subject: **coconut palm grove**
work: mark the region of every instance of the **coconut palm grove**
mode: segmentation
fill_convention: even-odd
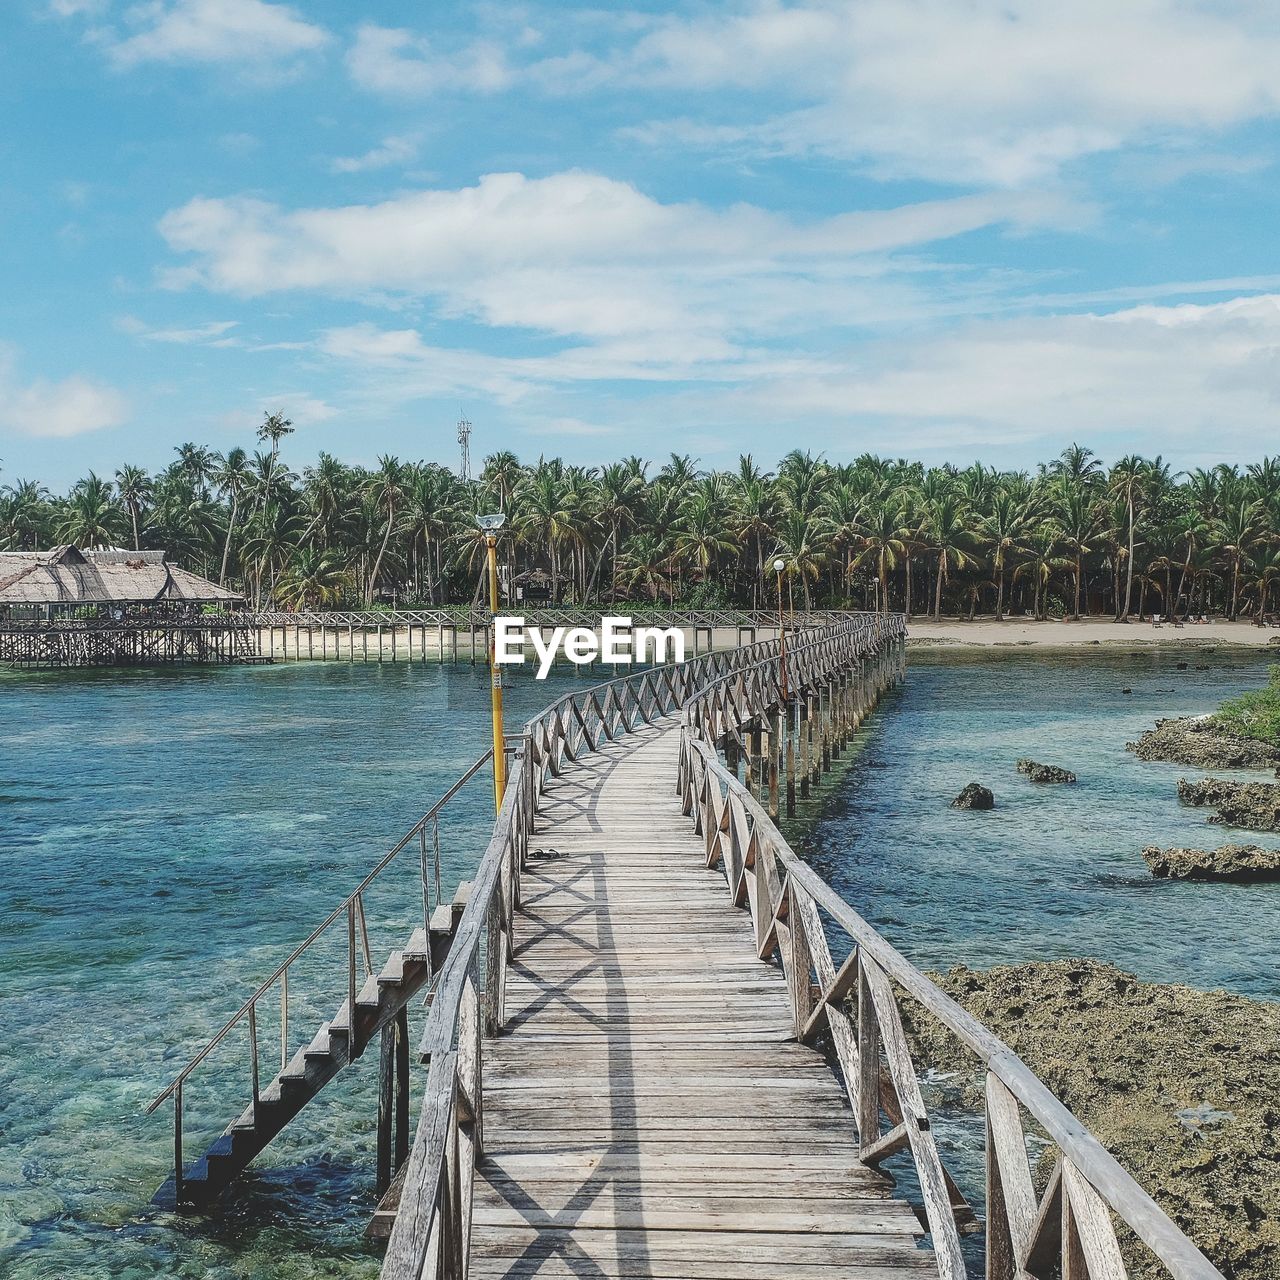
[[[0,549],[21,550],[56,544],[164,549],[195,571],[243,591],[254,607],[290,608],[463,605],[479,598],[483,543],[473,517],[500,510],[509,518],[503,556],[513,575],[536,571],[550,603],[590,605],[623,600],[697,608],[770,605],[775,599],[773,561],[783,559],[790,598],[798,606],[896,609],[911,614],[1055,617],[1174,615],[1268,618],[1280,595],[1280,457],[1177,474],[1162,459],[1127,456],[1109,464],[1075,443],[1031,474],[982,465],[932,467],[865,454],[848,462],[792,450],[771,469],[745,454],[734,471],[703,470],[694,457],[673,454],[662,464],[633,456],[593,468],[553,458],[524,463],[509,450],[489,455],[477,479],[463,479],[443,465],[383,456],[372,470],[324,454],[295,472],[280,448],[293,424],[274,413],[256,431],[260,449],[218,451],[188,442],[158,474],[123,464],[110,479],[91,473],[62,496],[21,478],[0,487]]]

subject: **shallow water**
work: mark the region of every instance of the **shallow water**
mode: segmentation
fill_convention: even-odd
[[[1181,766],[1142,762],[1124,749],[1158,718],[1211,712],[1222,699],[1264,682],[1275,653],[1117,654],[1082,651],[1043,653],[912,651],[906,683],[886,697],[857,740],[858,759],[801,845],[815,869],[920,968],[973,967],[1087,955],[1110,961],[1148,980],[1221,988],[1270,1000],[1280,998],[1280,884],[1240,885],[1155,881],[1140,854],[1144,844],[1214,847],[1232,840],[1280,847],[1280,837],[1208,824],[1211,810],[1182,807],[1176,797],[1176,779],[1197,774]],[[985,1123],[981,1113],[959,1106],[941,1078],[925,1088],[942,1159],[980,1215],[984,1213]],[[1014,769],[1024,755],[1077,773],[1076,785],[1035,785]],[[997,807],[986,813],[951,809],[950,800],[974,779],[993,789]],[[909,1156],[900,1155],[886,1165],[909,1200],[921,1199]],[[971,1274],[982,1275],[984,1238],[981,1232],[962,1238]],[[1228,775],[1223,776],[1272,780],[1271,772]]]
[[[263,1154],[214,1219],[178,1218],[148,1206],[171,1161],[170,1107],[147,1119],[142,1106],[487,744],[487,674],[467,666],[305,665],[207,671],[52,673],[0,677],[0,1212],[0,1273],[7,1277],[374,1277],[379,1263],[360,1237],[371,1208],[376,1074],[368,1062],[342,1075]],[[1231,837],[1175,801],[1177,767],[1140,764],[1122,746],[1157,716],[1198,712],[1263,678],[1264,657],[1208,656],[1209,672],[1181,672],[1164,656],[916,655],[905,688],[892,694],[861,736],[862,759],[809,840],[814,865],[922,966],[1098,954],[1146,976],[1275,997],[1280,939],[1280,888],[1154,883],[1140,858],[1141,845]],[[243,1034],[237,1031],[187,1090],[188,1158],[241,1107],[249,1085]],[[488,775],[482,772],[441,826],[445,892],[472,871],[492,822]],[[295,1045],[332,1013],[345,992],[345,940],[341,937],[290,983]],[[405,941],[404,903],[420,893],[413,850],[368,903],[374,957]],[[540,708],[574,678],[566,668],[543,684],[522,678],[508,694],[509,724]],[[1012,769],[1025,754],[1078,771],[1076,787],[1034,787]],[[993,785],[1000,807],[990,815],[953,811],[947,801],[973,777]],[[277,1032],[264,1011],[263,1044]]]
[[[1156,881],[1140,856],[1144,844],[1213,847],[1234,840],[1277,847],[1280,837],[1210,825],[1211,810],[1180,806],[1175,790],[1178,777],[1198,775],[1181,766],[1141,762],[1124,748],[1157,718],[1210,712],[1224,698],[1265,681],[1268,656],[1254,651],[1203,654],[1059,652],[1049,656],[912,652],[907,682],[887,698],[863,735],[861,758],[804,845],[814,867],[913,961],[930,969],[965,963],[973,967],[1084,955],[1111,961],[1143,978],[1280,999],[1280,884],[1242,885]],[[1023,755],[1076,772],[1077,785],[1036,785],[1014,771],[1014,761]],[[951,809],[948,803],[973,779],[992,787],[998,807],[986,813]],[[1254,773],[1239,777],[1274,780],[1272,773]]]
[[[30,674],[0,677],[0,1223],[0,1274],[18,1280],[40,1277],[269,1276],[377,1275],[378,1262],[360,1239],[372,1202],[376,1057],[345,1073],[259,1159],[218,1222],[178,1218],[148,1207],[171,1162],[171,1105],[146,1118],[141,1108],[488,744],[488,680],[483,667],[316,664],[241,669]],[[249,1083],[244,1029],[237,1029],[188,1085],[185,1110],[188,1160],[245,1104]],[[473,869],[492,825],[492,777],[486,769],[461,794],[440,826],[445,895]],[[345,996],[345,929],[313,964],[291,975],[291,1037],[296,1048]],[[367,901],[374,961],[407,940],[403,903],[420,901],[417,848],[410,848]],[[545,684],[521,679],[508,692],[508,724],[515,725],[570,685],[573,669],[558,669]],[[264,1046],[279,1038],[269,998],[260,1033]]]

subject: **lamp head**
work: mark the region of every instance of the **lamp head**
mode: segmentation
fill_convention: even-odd
[[[478,527],[487,534],[494,534],[505,524],[506,514],[500,512],[495,514],[483,515],[477,515],[475,519]]]
[[[784,558],[778,557],[773,561],[773,567],[776,573],[782,573],[786,567]]]

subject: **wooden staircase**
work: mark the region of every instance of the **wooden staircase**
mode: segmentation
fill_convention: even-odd
[[[320,1091],[402,1015],[411,999],[438,974],[465,906],[470,884],[462,884],[450,905],[439,905],[432,915],[429,932],[418,927],[403,950],[393,951],[379,973],[369,975],[356,996],[354,1024],[350,1015],[349,1000],[344,1000],[332,1019],[322,1023],[309,1043],[298,1049],[286,1066],[259,1092],[255,1087],[256,1097],[195,1162],[184,1169],[180,1187],[172,1175],[156,1194],[154,1203],[171,1207],[179,1203],[207,1207]]]

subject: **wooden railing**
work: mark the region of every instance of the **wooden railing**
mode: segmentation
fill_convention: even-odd
[[[180,1203],[183,1197],[183,1095],[186,1082],[238,1025],[247,1025],[245,1071],[255,1107],[259,1103],[260,1053],[258,1030],[258,1007],[269,998],[276,1003],[272,990],[278,986],[280,1070],[284,1069],[292,1052],[289,1009],[299,994],[290,987],[289,972],[336,926],[346,930],[345,994],[353,1028],[357,988],[375,971],[363,901],[369,888],[406,849],[415,844],[419,854],[424,932],[430,928],[433,889],[436,907],[442,903],[439,827],[440,816],[450,803],[492,758],[490,750],[474,762],[375,865],[357,886],[257,988],[254,992],[146,1107],[149,1115],[170,1097],[174,1099],[174,1142],[175,1196]]]
[[[964,1280],[959,1227],[973,1217],[940,1158],[899,1009],[900,990],[968,1047],[985,1069],[986,1133],[986,1280],[1121,1280],[1128,1275],[1111,1215],[1128,1226],[1176,1280],[1223,1280],[1209,1260],[1007,1045],[939,989],[832,890],[789,846],[765,809],[721,759],[717,749],[741,739],[741,726],[777,708],[776,672],[768,666],[733,673],[692,698],[684,708],[679,786],[684,807],[704,840],[707,865],[722,867],[733,903],[750,911],[760,960],[778,959],[787,976],[796,1038],[807,1042],[824,1036],[840,1068],[857,1124],[862,1160],[874,1166],[903,1150],[910,1151],[942,1280]],[[1059,1151],[1046,1188],[1037,1196],[1028,1157],[1023,1110]],[[797,670],[841,647],[845,638],[831,635],[797,649]],[[828,943],[829,932],[849,949],[838,965]],[[871,680],[891,679],[893,672],[882,667]]]
[[[472,892],[438,981],[420,1049],[429,1065],[423,1104],[382,1271],[383,1280],[462,1280],[468,1271],[473,1180],[476,1162],[483,1148],[482,1043],[502,1030],[506,970],[513,956],[512,921],[520,899],[520,877],[527,860],[538,802],[546,780],[571,762],[686,705],[693,694],[758,669],[779,667],[779,642],[774,640],[705,655],[683,664],[650,668],[618,680],[566,694],[525,725],[492,836],[473,881]],[[850,661],[860,643],[869,654],[886,636],[901,637],[901,618],[847,615],[787,645],[811,675],[826,674],[822,664]]]
[[[529,626],[597,625],[602,616],[623,610],[636,624],[703,629],[737,627],[776,630],[780,621],[777,610],[730,609],[698,610],[602,605],[592,608],[516,602],[504,605],[504,614],[524,616]],[[234,616],[239,624],[262,628],[283,626],[361,628],[422,626],[484,630],[492,620],[488,607],[457,606],[443,608],[340,611],[265,611],[237,610]],[[840,611],[787,614],[787,628],[827,624],[842,617],[855,616]]]

